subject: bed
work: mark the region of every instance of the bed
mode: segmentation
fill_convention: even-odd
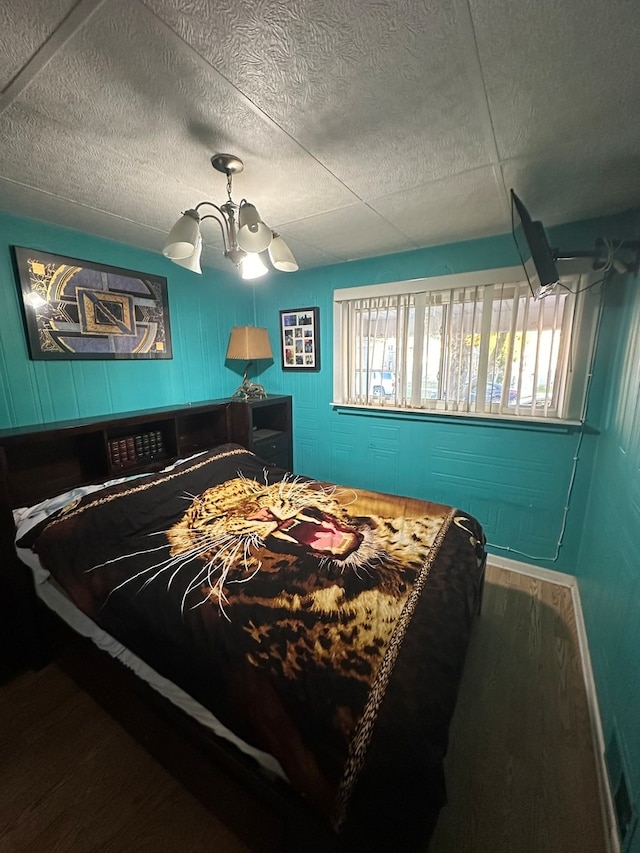
[[[227,442],[152,470],[89,484],[79,482],[55,495],[42,483],[43,500],[17,507],[11,489],[12,457],[19,453],[20,441],[6,443],[2,451],[4,539],[15,539],[17,559],[7,569],[21,582],[22,603],[38,600],[162,697],[161,704],[170,705],[172,725],[184,724],[222,751],[241,757],[242,773],[258,781],[254,790],[276,791],[300,816],[291,850],[307,850],[322,837],[321,849],[424,850],[446,795],[443,767],[448,732],[473,621],[481,602],[485,558],[483,530],[477,520],[456,508],[308,479],[269,464],[238,444]],[[38,630],[37,607],[31,625]]]

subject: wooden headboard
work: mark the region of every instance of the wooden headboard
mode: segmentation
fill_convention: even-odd
[[[246,439],[237,428],[237,420],[230,415],[230,400],[215,400],[181,407],[171,407],[5,430],[0,431],[0,552],[3,558],[0,573],[0,623],[3,627],[0,642],[3,653],[25,645],[30,662],[36,662],[40,654],[34,612],[35,595],[31,574],[18,558],[14,547],[15,531],[13,508],[29,506],[80,485],[100,482],[130,474],[153,472],[180,458],[232,441],[245,444]]]
[[[131,473],[141,473],[157,470],[175,459],[231,441],[243,443],[242,436],[231,435],[233,420],[229,415],[230,400],[217,400],[181,407],[169,407],[6,430],[0,430],[0,446],[3,450],[4,499],[12,507],[32,504],[78,485],[101,481]]]

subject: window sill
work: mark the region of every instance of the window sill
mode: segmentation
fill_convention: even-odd
[[[347,415],[392,418],[407,420],[434,422],[457,422],[472,425],[472,424],[503,428],[569,433],[578,431],[584,427],[586,433],[598,434],[598,430],[578,420],[560,419],[547,419],[491,413],[475,413],[403,408],[386,405],[371,405],[344,403],[332,401],[330,405],[339,413]]]

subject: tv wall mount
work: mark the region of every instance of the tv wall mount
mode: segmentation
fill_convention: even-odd
[[[640,240],[614,240],[607,238],[597,238],[593,250],[563,250],[549,246],[543,224],[538,220],[533,220],[523,202],[511,189],[512,231],[517,250],[534,298],[541,298],[555,291],[559,281],[559,277],[556,262],[585,258],[592,260],[592,268],[602,272],[606,275],[612,270],[619,273],[637,273],[640,268]]]

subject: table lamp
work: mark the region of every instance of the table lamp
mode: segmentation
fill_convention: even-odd
[[[226,356],[230,360],[241,360],[247,362],[244,372],[243,381],[231,397],[244,400],[253,399],[263,399],[268,396],[263,386],[252,382],[248,379],[248,372],[255,359],[272,359],[273,355],[267,329],[259,327],[245,326],[236,326],[231,329]]]

